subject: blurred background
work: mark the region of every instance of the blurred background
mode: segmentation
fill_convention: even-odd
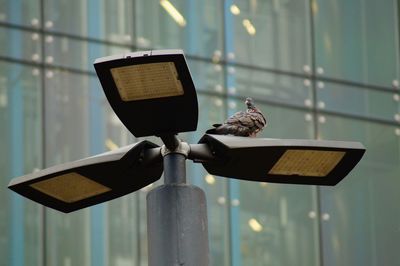
[[[202,187],[207,194],[211,264],[227,266],[254,265],[294,265],[298,266],[327,265],[400,265],[398,251],[400,244],[400,177],[399,2],[395,0],[202,0],[0,0],[0,266],[68,266],[77,265],[108,266],[147,265],[146,212],[145,196],[150,187],[124,197],[70,214],[62,214],[25,199],[6,189],[10,179],[33,171],[120,147],[137,141],[115,116],[106,100],[92,65],[95,58],[129,51],[170,48],[184,49],[197,91],[200,111],[198,131],[179,135],[188,142],[196,143],[209,126],[244,108],[244,97],[252,96],[258,107],[268,116],[269,124],[260,137],[350,140],[362,142],[368,148],[364,158],[351,174],[335,187],[325,187],[245,182],[208,175],[199,164],[188,163],[188,177],[191,183]]]

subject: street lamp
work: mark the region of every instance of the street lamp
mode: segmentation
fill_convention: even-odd
[[[178,139],[176,135],[181,132],[196,131],[198,119],[198,107],[196,91],[183,52],[179,50],[162,50],[130,53],[122,55],[100,58],[95,61],[94,65],[106,96],[114,111],[131,133],[137,137],[150,136],[159,136],[164,144],[161,148],[151,142],[145,141],[111,152],[47,169],[25,176],[13,179],[10,183],[9,188],[24,196],[44,205],[66,213],[119,197],[137,190],[157,180],[164,172],[164,184],[150,191],[147,196],[147,218],[149,265],[208,265],[209,261],[206,202],[204,193],[200,188],[186,184],[185,161],[189,159],[202,164],[209,173],[227,177],[255,181],[298,184],[335,185],[349,173],[362,157],[366,149],[359,143],[334,141],[263,139],[213,135],[205,134],[197,144],[189,144]]]

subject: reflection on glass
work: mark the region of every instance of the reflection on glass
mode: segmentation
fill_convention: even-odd
[[[217,93],[222,94],[224,90],[223,85],[223,67],[219,64],[211,64],[203,61],[193,60],[188,59],[188,64],[192,77],[195,86],[197,91],[208,91]]]
[[[104,56],[124,53],[130,51],[130,49],[125,47],[102,44],[72,39],[67,37],[54,37],[51,35],[46,35],[45,42],[46,56],[44,60],[48,64],[83,70],[94,71],[93,65],[94,59]]]
[[[40,0],[20,1],[14,1],[0,0],[0,22],[7,22],[26,26],[30,26],[35,28],[39,27],[40,23]]]
[[[251,96],[256,100],[265,100],[280,103],[285,103],[300,106],[308,106],[308,102],[312,103],[312,90],[310,86],[310,81],[285,75],[280,75],[258,70],[254,70],[240,67],[228,66],[227,69],[228,73],[232,73],[235,78],[236,84],[234,88],[228,88],[228,92],[232,95],[239,95],[245,97]]]
[[[12,29],[0,27],[0,56],[8,57],[15,59],[20,59],[26,61],[39,62],[42,60],[41,49],[41,35],[35,32],[31,32]]]
[[[46,134],[46,154],[51,155],[46,163],[49,166],[79,159],[89,155],[89,89],[89,78],[85,75],[74,74],[69,72],[50,69],[46,69],[45,77],[46,99],[46,131],[52,134]]]
[[[235,1],[235,5],[230,7],[230,11],[227,15],[229,20],[234,24],[226,29],[228,32],[226,42],[233,55],[227,58],[239,63],[302,73],[304,65],[310,65],[311,61],[310,40],[309,9],[309,2],[304,0],[299,1],[291,0],[283,2],[270,0],[262,1],[250,1],[241,0]]]
[[[325,81],[323,88],[317,88],[317,94],[318,102],[317,107],[322,110],[326,110],[349,114],[360,115],[360,116],[384,119],[390,121],[394,121],[396,112],[399,112],[399,104],[392,92],[386,92],[374,90],[370,90],[363,88],[333,83],[326,83]]]
[[[84,209],[73,213],[65,214],[59,212],[51,209],[46,209],[46,247],[47,251],[46,264],[49,265],[90,265],[90,228],[89,209]]]
[[[128,44],[132,42],[133,26],[133,1],[129,0],[108,1],[104,0],[96,1],[64,0],[44,0],[45,24],[46,30],[61,32],[75,35],[93,37],[91,38],[103,39],[118,43],[123,43]]]
[[[0,138],[1,142],[0,159],[0,265],[11,265],[15,263],[35,265],[41,265],[42,222],[41,206],[17,195],[6,188],[11,178],[29,173],[42,166],[42,141],[41,132],[42,126],[40,81],[35,68],[7,62],[0,62]]]
[[[397,8],[396,1],[382,1],[368,0],[354,1],[338,0],[322,1],[314,0],[313,10],[315,25],[315,39],[317,74],[329,77],[383,86],[391,87],[393,80],[398,80],[399,76],[398,41],[398,27]],[[381,18],[378,20],[373,18]]]
[[[264,185],[258,182],[239,181],[239,193],[238,197],[240,200],[239,208],[240,226],[240,244],[242,260],[243,265],[319,265],[318,254],[319,250],[318,241],[317,221],[310,218],[309,213],[316,210],[316,205],[315,188],[308,186],[303,186],[270,184]]]
[[[335,187],[322,189],[322,211],[327,214],[322,222],[323,242],[323,251],[324,265],[396,265],[398,261],[398,253],[397,248],[400,244],[400,239],[392,236],[398,234],[398,222],[400,218],[398,207],[400,196],[398,192],[400,171],[399,163],[400,159],[400,138],[396,133],[396,127],[343,118],[327,116],[325,124],[321,124],[319,134],[322,139],[336,139],[362,141],[366,148],[366,154],[357,167],[353,170],[351,174]]]
[[[210,251],[210,265],[229,265],[227,257],[229,247],[228,238],[228,227],[229,223],[227,213],[227,203],[226,178],[216,177],[209,175],[205,170],[201,164],[195,164],[190,162],[187,169],[188,183],[193,184],[203,189],[206,195],[208,216],[208,232]]]
[[[145,1],[136,1],[135,9],[136,21],[136,45],[140,48],[152,48],[156,49],[165,48],[175,49],[177,48],[184,49],[186,54],[211,57],[215,51],[222,51],[222,6],[219,0],[208,0],[199,2],[195,1],[173,0],[164,1],[154,0],[147,0]]]
[[[109,247],[106,251],[108,254],[108,262],[104,265],[136,265],[140,250],[145,243],[139,240],[139,231],[142,223],[146,223],[146,219],[140,218],[141,214],[139,212],[138,199],[140,191],[132,194],[113,200],[106,204],[107,208],[107,219],[106,226],[108,241],[106,246]],[[145,205],[144,201],[139,203]]]

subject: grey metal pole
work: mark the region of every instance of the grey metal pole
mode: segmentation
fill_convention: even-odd
[[[164,178],[165,184],[154,189],[147,194],[147,220],[148,242],[148,257],[150,266],[190,265],[197,266],[209,265],[209,254],[206,201],[204,192],[200,188],[186,184],[185,162],[187,155],[174,152],[164,155]]]

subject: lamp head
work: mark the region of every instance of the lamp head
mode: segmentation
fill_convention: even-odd
[[[66,213],[74,211],[110,200],[130,193],[148,185],[158,180],[161,176],[163,170],[161,156],[159,153],[149,164],[145,159],[146,152],[159,146],[147,141],[143,141],[136,144],[128,146],[109,152],[77,161],[56,166],[24,176],[12,179],[8,187],[23,196],[46,206]]]
[[[365,152],[365,148],[359,142],[303,140],[253,138],[206,134],[201,139],[199,143],[204,143],[211,149],[214,159],[202,162],[206,170],[211,174],[239,179],[262,182],[320,185],[335,185],[343,179],[353,168],[359,161]]]
[[[137,137],[158,135],[173,135],[180,132],[194,131],[197,127],[198,117],[198,108],[197,97],[194,86],[183,52],[179,50],[154,50],[140,52],[128,53],[123,55],[111,56],[96,59],[94,66],[108,101],[116,114],[131,133]]]

